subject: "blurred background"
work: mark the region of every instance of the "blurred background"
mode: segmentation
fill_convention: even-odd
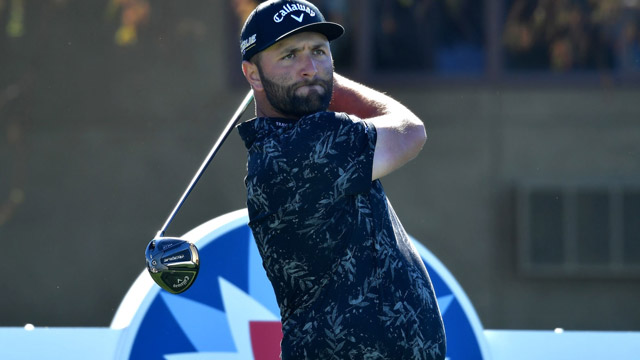
[[[640,330],[640,32],[640,0],[314,0],[327,17],[346,26],[347,34],[333,44],[336,71],[387,93],[404,103],[425,121],[429,139],[421,155],[400,171],[382,179],[389,197],[408,232],[438,256],[466,290],[486,329]],[[238,41],[241,24],[259,0],[0,0],[0,272],[3,276],[0,303],[0,326],[108,326],[123,296],[144,267],[143,254],[249,88],[241,75]],[[167,235],[180,235],[214,217],[245,207],[244,177],[246,161],[244,148],[236,131],[229,138],[167,231]]]

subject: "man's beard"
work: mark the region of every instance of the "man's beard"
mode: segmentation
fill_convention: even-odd
[[[272,107],[284,116],[298,119],[304,116],[327,110],[330,103],[333,91],[333,81],[332,74],[329,80],[316,79],[303,81],[287,86],[278,84],[277,82],[271,80],[264,75],[259,65],[258,70],[264,87],[266,96]],[[320,93],[315,90],[310,89],[307,95],[297,95],[296,90],[303,86],[312,86],[319,85],[324,89],[324,93]]]

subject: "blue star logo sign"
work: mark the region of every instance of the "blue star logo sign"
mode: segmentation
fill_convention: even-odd
[[[200,251],[201,265],[197,281],[187,292],[175,295],[162,290],[154,284],[146,271],[142,272],[123,300],[111,324],[111,328],[124,330],[116,355],[121,359],[194,360],[278,360],[281,335],[279,311],[273,291],[262,266],[262,262],[249,227],[246,210],[239,210],[214,219],[199,226],[181,237],[195,243]],[[428,270],[437,295],[447,334],[447,360],[489,360],[488,351],[480,321],[468,298],[453,276],[437,258],[416,240],[412,239]]]

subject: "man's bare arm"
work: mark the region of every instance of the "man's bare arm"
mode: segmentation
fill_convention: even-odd
[[[378,179],[398,169],[416,156],[422,148],[427,138],[423,122],[406,107],[390,97],[382,93],[357,83],[337,74],[334,74],[334,92],[329,111],[342,112],[356,115],[373,123],[377,130],[377,142],[374,155],[372,180]]]

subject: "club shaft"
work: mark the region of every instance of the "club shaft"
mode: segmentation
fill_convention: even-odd
[[[253,99],[253,93],[251,89],[247,94],[231,119],[202,164],[196,173],[180,199],[160,230],[155,237],[160,237],[164,236],[166,230],[169,225],[199,180],[206,169],[209,165],[221,146],[229,135]]]

